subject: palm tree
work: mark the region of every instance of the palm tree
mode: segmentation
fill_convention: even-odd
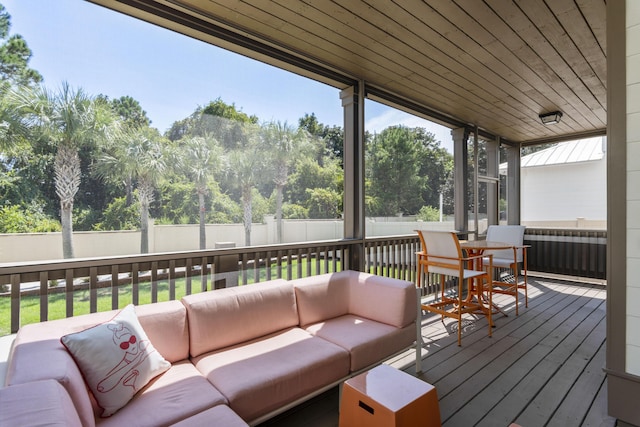
[[[108,138],[115,122],[110,109],[94,100],[81,89],[73,89],[65,82],[57,92],[53,92],[42,86],[34,88],[23,88],[11,93],[12,100],[22,114],[26,125],[33,133],[33,141],[43,140],[57,148],[54,163],[54,178],[56,193],[60,200],[60,213],[62,229],[63,257],[74,258],[73,239],[73,224],[72,215],[74,200],[81,182],[81,168],[79,151],[82,147],[93,144],[103,138]]]
[[[128,144],[125,151],[130,158],[135,160],[134,177],[137,181],[137,197],[140,204],[141,248],[141,253],[149,253],[148,243],[149,239],[149,211],[151,203],[155,200],[154,192],[157,184],[167,171],[167,157],[160,137],[149,128],[142,128],[128,132]]]
[[[134,177],[137,167],[137,159],[130,156],[128,150],[129,148],[128,143],[133,139],[131,131],[120,134],[109,146],[103,147],[103,151],[92,166],[92,173],[103,181],[124,187],[126,199],[126,206],[131,206],[133,201]]]
[[[288,125],[286,121],[282,123],[278,121],[268,123],[265,127],[266,139],[269,149],[269,155],[273,162],[274,174],[274,182],[276,190],[276,220],[277,242],[281,243],[283,238],[282,221],[282,213],[283,191],[288,179],[290,166],[292,162],[300,151],[301,145],[305,140],[305,132],[292,126]]]
[[[243,204],[243,219],[245,234],[245,246],[251,246],[251,240],[252,207],[253,191],[262,176],[265,158],[264,148],[259,142],[256,130],[252,125],[244,125],[244,140],[241,147],[230,152],[228,157],[229,169],[235,180],[236,185],[240,187],[242,206]]]
[[[192,179],[195,185],[199,204],[199,244],[200,249],[206,249],[206,226],[205,228],[206,215],[205,196],[208,190],[208,185],[213,178],[214,174],[218,171],[221,165],[222,151],[216,139],[209,136],[203,137],[192,137],[186,138],[180,141],[180,146],[177,151],[178,155],[178,163],[180,168],[188,178]]]

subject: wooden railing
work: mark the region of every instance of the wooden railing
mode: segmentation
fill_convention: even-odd
[[[528,270],[587,278],[606,279],[606,256],[607,234],[606,230],[570,229],[536,228],[526,228],[524,243],[531,246],[528,251]]]
[[[277,278],[292,279],[349,269],[350,251],[359,251],[362,241],[345,239],[277,245],[129,256],[20,263],[0,266],[0,286],[6,291],[0,298],[0,335],[16,332],[21,324],[43,321],[82,314],[121,308],[130,303],[137,304],[179,299],[184,295],[224,287],[253,284]],[[525,243],[530,244],[529,257],[529,270],[566,274],[585,277],[601,277],[605,275],[606,232],[535,229],[526,229]],[[416,252],[421,249],[417,234],[370,238],[365,240],[362,253],[365,272],[416,282]],[[436,293],[437,277],[423,279],[422,295],[428,295]]]

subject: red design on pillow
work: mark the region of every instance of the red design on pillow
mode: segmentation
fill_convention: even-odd
[[[136,369],[151,353],[146,350],[150,341],[146,340],[139,341],[135,335],[126,327],[122,324],[106,325],[113,333],[113,341],[115,345],[124,351],[122,358],[106,375],[97,385],[97,391],[104,393],[109,392],[119,385],[128,386],[137,391],[136,382],[140,372]]]

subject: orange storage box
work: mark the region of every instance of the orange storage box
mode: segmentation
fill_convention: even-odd
[[[343,386],[339,422],[339,427],[441,427],[441,421],[438,400],[435,387],[404,372],[387,365],[379,365],[369,371],[356,376],[346,381]]]

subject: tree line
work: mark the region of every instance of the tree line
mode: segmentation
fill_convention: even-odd
[[[62,231],[64,258],[73,258],[73,230],[112,230],[139,229],[142,233],[140,251],[147,253],[149,217],[162,224],[199,223],[199,247],[206,248],[205,223],[244,223],[245,244],[251,245],[251,223],[261,221],[266,214],[275,216],[278,239],[282,238],[282,219],[339,218],[342,213],[343,181],[343,128],[321,124],[314,114],[305,114],[294,124],[275,120],[264,122],[219,98],[196,108],[188,117],[178,120],[163,134],[157,130],[138,101],[128,95],[112,99],[104,95],[92,95],[65,82],[53,90],[44,85],[42,76],[27,65],[32,53],[20,35],[10,35],[10,15],[0,6],[0,233]],[[452,212],[452,157],[426,129],[392,126],[380,132],[365,135],[366,212],[368,216],[420,215],[425,219],[433,219],[441,193],[445,195],[445,211]]]

